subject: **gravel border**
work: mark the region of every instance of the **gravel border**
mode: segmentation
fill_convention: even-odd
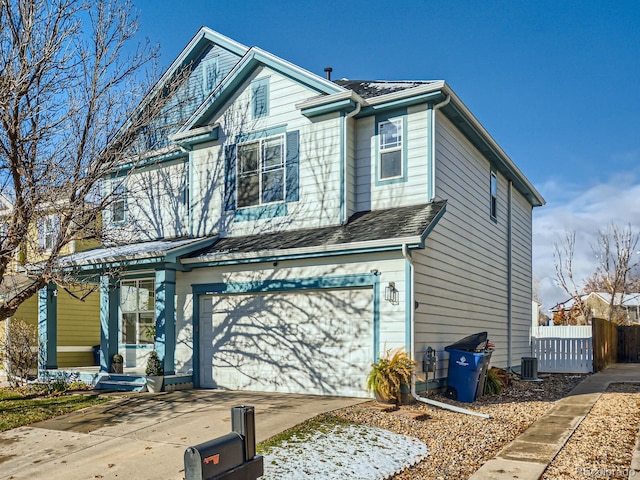
[[[631,460],[640,427],[640,386],[628,384],[613,384],[602,395],[543,474],[542,479],[547,480],[584,478],[582,479],[627,479],[630,475]]]
[[[426,459],[392,478],[400,480],[434,479],[438,480],[467,478],[548,411],[555,401],[563,397],[577,385],[586,375],[549,374],[544,376],[540,382],[526,382],[514,377],[502,395],[486,396],[471,404],[455,402],[434,394],[433,399],[475,410],[490,415],[489,420],[453,412],[418,403],[402,406],[397,412],[387,413],[369,404],[362,404],[332,412],[335,416],[417,438],[428,445],[428,455]]]

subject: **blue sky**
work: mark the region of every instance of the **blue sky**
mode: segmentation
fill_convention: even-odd
[[[398,1],[358,0],[337,2],[281,1],[136,0],[136,6],[140,11],[140,34],[161,47],[161,64],[167,68],[203,24],[250,47],[255,45],[322,76],[325,65],[333,67],[333,78],[368,79],[445,79],[545,198],[548,205],[534,210],[534,273],[541,281],[541,292],[546,306],[565,296],[554,287],[553,244],[567,227],[578,232],[577,275],[588,276],[595,267],[590,246],[595,232],[613,221],[640,228],[640,1],[515,1]]]

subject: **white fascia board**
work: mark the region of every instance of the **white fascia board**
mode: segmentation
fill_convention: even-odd
[[[446,95],[450,95],[451,101],[460,111],[466,118],[473,127],[484,139],[490,146],[507,164],[510,168],[536,197],[541,201],[542,205],[546,203],[544,199],[513,161],[504,151],[463,102],[451,88],[449,85],[443,82],[442,90]]]
[[[139,107],[132,113],[135,115],[160,91],[171,77],[181,66],[186,60],[192,52],[204,38],[223,47],[241,56],[247,52],[249,48],[229,38],[214,31],[207,27],[202,27],[182,51],[170,66],[141,101]],[[129,117],[113,138],[118,138],[121,132],[125,130],[132,123]]]
[[[171,135],[168,137],[170,141],[176,142],[188,138],[210,133],[220,125],[217,122],[216,124],[200,127],[186,131],[182,131]]]
[[[328,92],[345,92],[347,89],[336,84],[320,75],[315,74],[288,61],[274,55],[257,47],[251,47],[255,52],[256,58],[269,66],[281,67],[286,71],[293,73],[295,77],[311,79],[313,83],[323,87],[324,90]]]
[[[416,96],[427,93],[440,90],[444,88],[446,84],[444,81],[440,80],[432,83],[395,92],[367,99],[367,105],[372,106],[395,101],[410,97]]]
[[[313,97],[295,105],[295,108],[300,110],[304,109],[317,107],[322,105],[349,99],[359,103],[363,106],[367,106],[369,104],[356,93],[352,90],[345,91],[330,95]]]
[[[347,254],[352,251],[356,252],[365,249],[374,249],[397,246],[399,248],[404,244],[415,246],[421,245],[421,238],[417,236],[410,237],[389,239],[372,241],[356,242],[347,244],[339,244],[299,248],[267,250],[261,251],[234,253],[218,253],[183,259],[179,261],[186,265],[207,262],[228,261],[277,257],[302,256],[323,253],[331,254],[341,252]]]
[[[347,89],[325,79],[283,59],[263,50],[258,47],[251,47],[246,53],[234,66],[226,76],[178,130],[176,134],[181,134],[191,128],[209,108],[223,92],[227,88],[235,81],[237,81],[236,77],[242,78],[244,69],[253,62],[258,62],[271,69],[277,72],[292,76],[293,78],[301,83],[309,85],[314,89],[324,91],[329,94],[345,92]]]

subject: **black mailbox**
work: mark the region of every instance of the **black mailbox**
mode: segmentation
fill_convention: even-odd
[[[263,475],[263,457],[255,454],[255,425],[254,408],[250,406],[241,406],[231,408],[232,432],[204,443],[187,448],[184,455],[185,473],[185,480],[255,480]]]

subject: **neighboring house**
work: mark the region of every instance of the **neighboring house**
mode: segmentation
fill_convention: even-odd
[[[98,286],[95,282],[66,288],[51,286],[23,302],[11,318],[5,319],[0,326],[0,338],[4,338],[12,320],[21,319],[33,325],[39,326],[40,342],[57,346],[48,350],[51,357],[50,367],[71,367],[88,366],[96,364],[93,346],[100,344],[100,296]],[[38,220],[33,222],[29,230],[30,240],[22,247],[15,260],[10,266],[12,273],[5,276],[0,291],[0,301],[8,300],[19,293],[32,282],[25,270],[24,265],[38,262],[47,258],[50,252],[57,233],[59,222],[58,214],[52,210],[45,210]],[[99,241],[79,237],[71,241],[62,251],[62,256],[99,246]],[[40,306],[47,306],[52,307],[55,303],[59,312],[57,322],[48,328],[46,321],[39,325],[39,316]],[[2,196],[0,200],[0,216],[7,216],[12,208],[10,201]],[[43,296],[49,296],[48,301]]]
[[[585,322],[582,318],[576,311],[574,298],[558,304],[552,308],[552,312],[555,319],[563,319],[573,320],[577,324],[590,324],[591,318],[599,318],[608,319],[611,302],[611,294],[604,292],[593,292],[581,296],[583,303],[589,308],[590,318]],[[614,310],[612,321],[619,324],[629,324],[640,323],[640,293],[632,293],[626,294],[618,293],[615,297],[615,301],[613,302]]]
[[[104,182],[120,199],[104,216],[105,227],[131,239],[128,245],[99,248],[72,255],[68,261],[91,275],[101,275],[101,370],[108,371],[112,354],[123,353],[127,366],[142,369],[149,351],[157,349],[167,374],[188,373],[198,387],[363,396],[370,365],[388,349],[405,345],[419,361],[428,345],[437,349],[440,359],[438,377],[446,376],[445,346],[467,335],[487,330],[496,348],[491,361],[498,366],[520,365],[520,357],[528,355],[531,320],[531,208],[544,204],[542,197],[444,81],[330,81],[257,48],[248,48],[204,27],[177,58],[151,95],[161,92],[163,83],[185,69],[191,75],[171,97],[154,130],[157,149],[132,160]],[[55,310],[42,320],[55,324]]]

